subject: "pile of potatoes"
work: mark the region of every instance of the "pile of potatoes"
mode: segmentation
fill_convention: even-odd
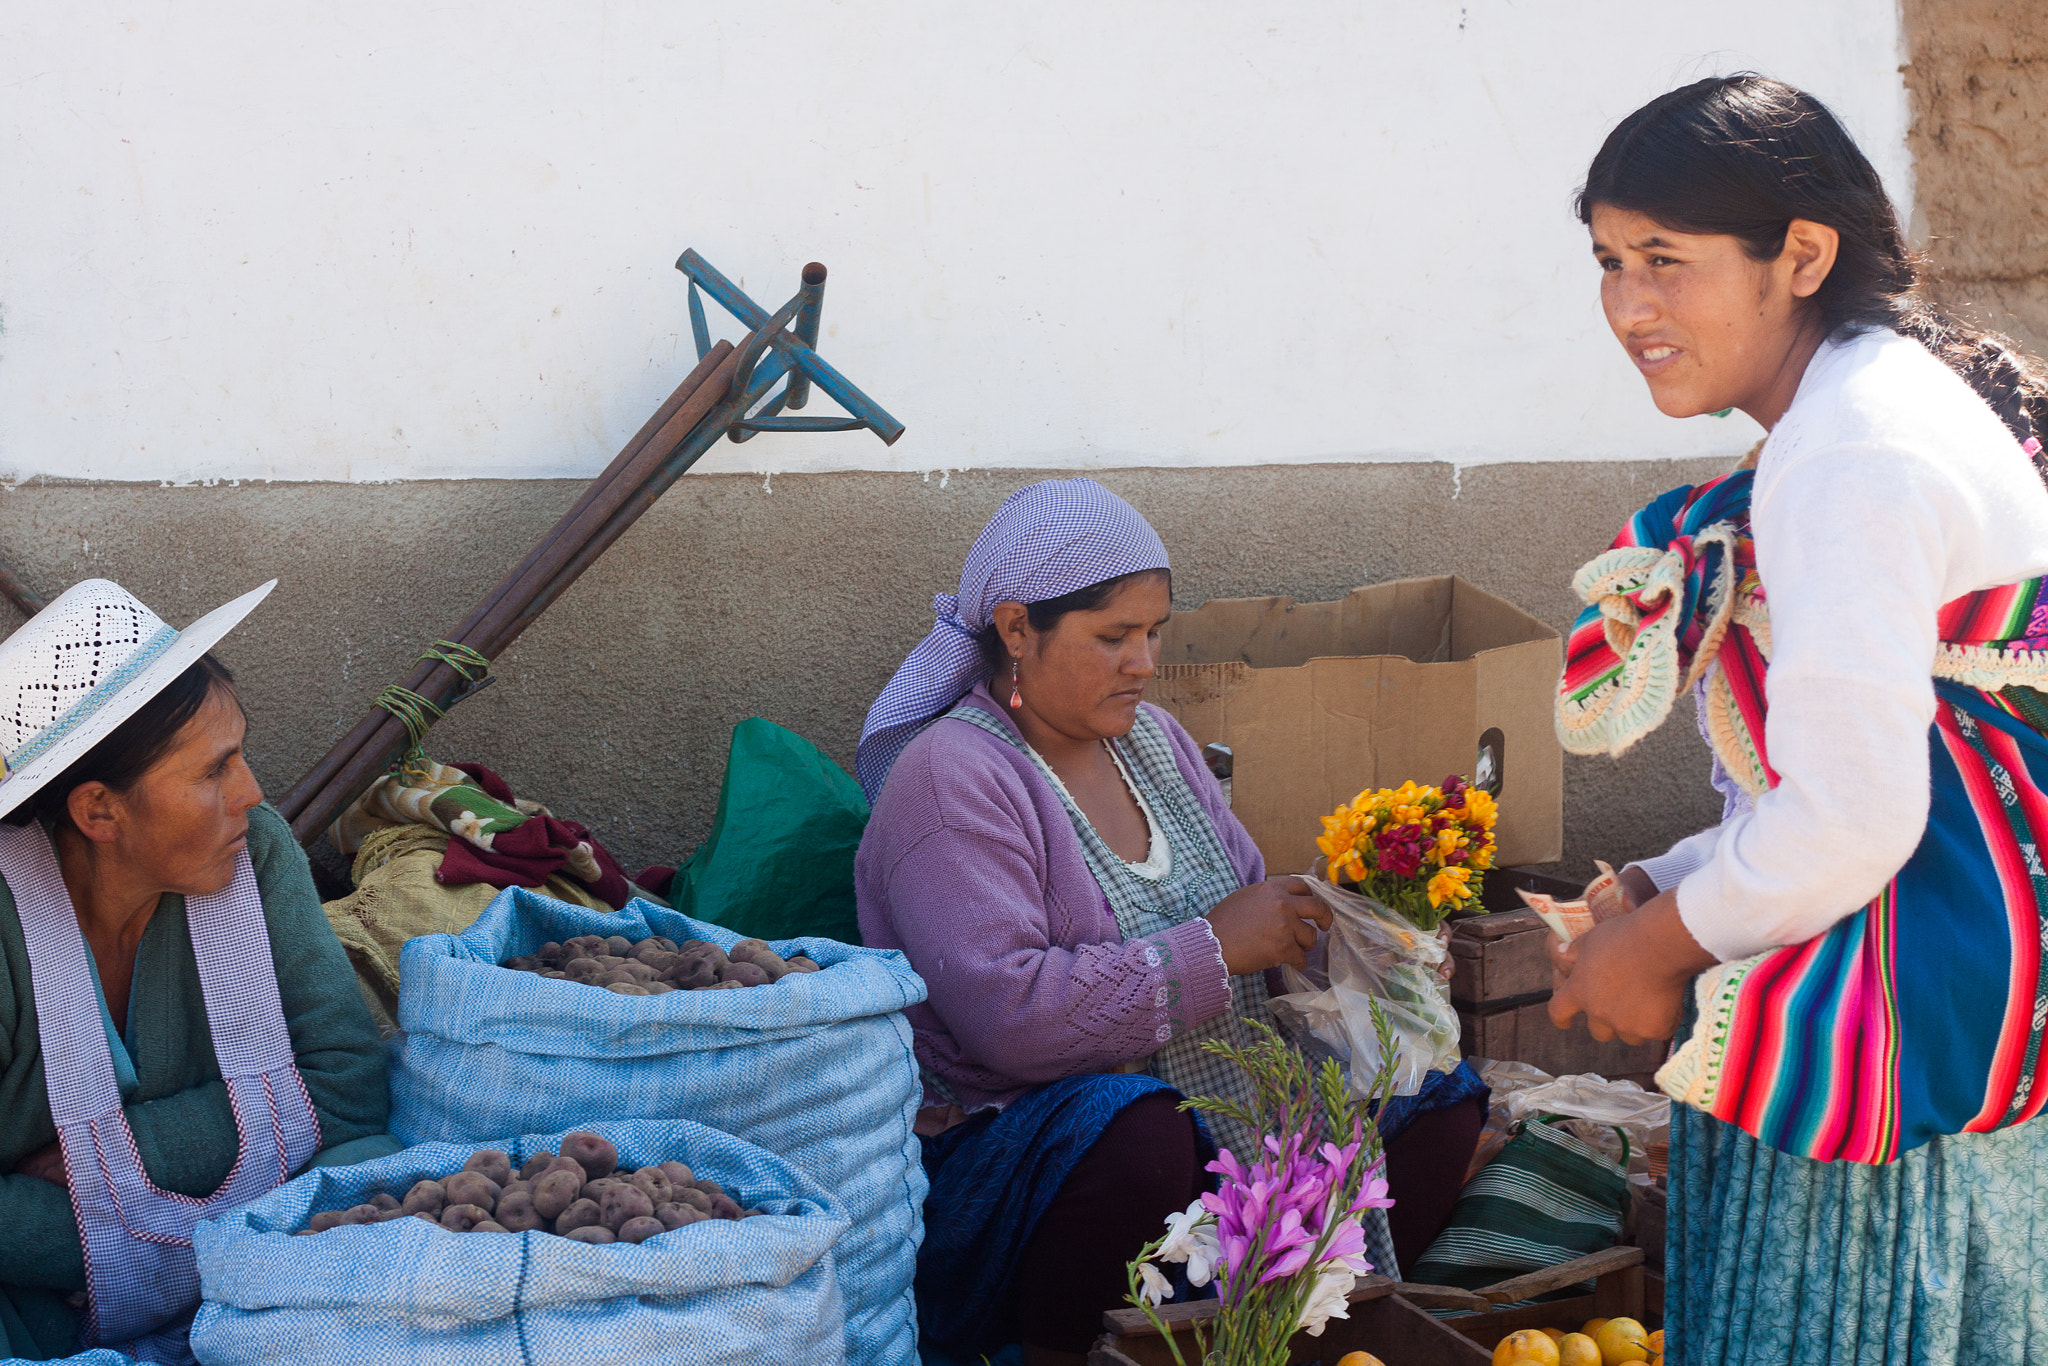
[[[500,966],[551,978],[597,985],[622,995],[657,995],[676,990],[710,990],[769,985],[790,974],[820,971],[818,963],[800,954],[785,960],[759,938],[741,939],[728,950],[698,939],[677,943],[660,935],[632,942],[623,936],[586,935],[542,945],[535,954],[507,959]]]
[[[456,1233],[514,1233],[537,1230],[592,1244],[635,1243],[707,1219],[739,1220],[762,1212],[744,1208],[715,1181],[697,1179],[686,1164],[671,1161],[626,1172],[619,1170],[616,1146],[596,1134],[575,1133],[565,1136],[560,1153],[539,1152],[514,1173],[508,1154],[491,1149],[470,1156],[462,1170],[441,1180],[420,1180],[400,1199],[382,1192],[349,1209],[317,1213],[296,1235],[317,1234],[336,1227],[417,1218]]]

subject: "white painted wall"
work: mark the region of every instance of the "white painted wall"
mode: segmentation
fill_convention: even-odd
[[[761,437],[700,467],[761,470],[1679,456],[1741,448],[1744,419],[1662,420],[1597,316],[1595,272],[1567,202],[1607,127],[1650,95],[1698,76],[1753,66],[1830,99],[1901,196],[1910,188],[1895,0],[1726,0],[1617,6],[1592,0],[1040,0],[1004,5],[914,0],[790,0],[757,7],[653,0],[300,0],[47,0],[6,6],[0,41],[0,471],[113,479],[337,479],[584,474],[602,467],[691,361],[678,252],[692,245],[774,308],[807,258],[830,265],[824,354],[909,426],[894,449],[867,435]]]

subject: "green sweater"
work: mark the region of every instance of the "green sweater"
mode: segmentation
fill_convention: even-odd
[[[284,1012],[297,1063],[320,1126],[323,1151],[382,1133],[390,1109],[385,1057],[348,961],[325,918],[306,858],[282,817],[267,804],[251,810],[248,846],[260,892]],[[26,944],[12,894],[0,881],[0,1174],[0,1289],[12,1306],[0,1305],[0,1333],[19,1354],[24,1326],[44,1354],[74,1352],[63,1294],[86,1287],[80,1239],[66,1190],[41,1179],[11,1174],[16,1161],[57,1139],[49,1104]],[[125,1112],[148,1176],[161,1188],[198,1198],[216,1190],[234,1165],[239,1137],[214,1051],[182,895],[164,896],[137,949],[128,1033],[137,1043],[137,1092]]]

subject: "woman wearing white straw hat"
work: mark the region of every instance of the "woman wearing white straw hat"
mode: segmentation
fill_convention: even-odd
[[[158,1362],[190,1360],[184,1333],[200,1294],[189,1234],[196,1222],[260,1195],[313,1162],[358,1161],[397,1150],[382,1132],[389,1107],[384,1058],[351,970],[323,915],[304,854],[263,796],[240,751],[246,722],[228,672],[206,652],[269,593],[268,583],[175,632],[116,583],[90,579],[69,589],[0,646],[0,1049],[0,1356],[48,1359],[100,1344]]]

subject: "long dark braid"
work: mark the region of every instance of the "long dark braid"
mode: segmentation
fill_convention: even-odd
[[[1963,378],[2033,455],[2036,467],[2048,481],[2048,465],[2038,444],[2048,430],[2048,367],[2006,337],[1968,325],[1933,302],[1925,292],[1925,263],[1907,248],[1895,210],[1874,168],[1831,112],[1819,100],[1783,82],[1748,74],[1703,80],[1661,96],[1625,118],[1605,140],[1577,197],[1577,215],[1588,224],[1596,203],[1641,213],[1679,232],[1734,235],[1754,260],[1777,258],[1793,218],[1832,226],[1841,238],[1836,263],[1813,300],[1830,334],[1846,328],[1882,326],[1916,339]]]

